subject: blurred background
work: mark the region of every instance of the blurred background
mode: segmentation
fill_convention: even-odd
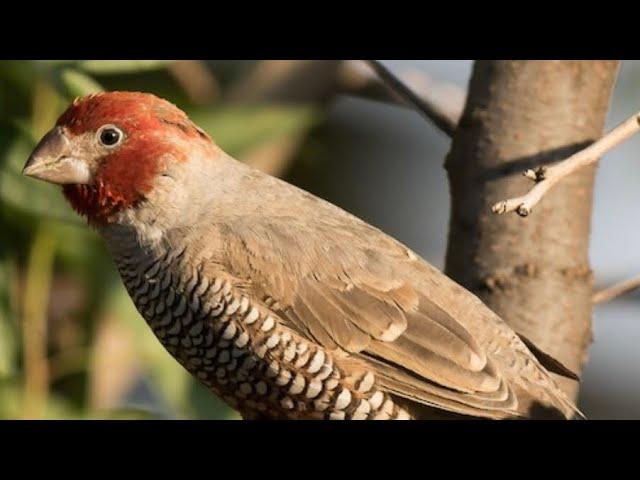
[[[65,203],[58,188],[21,177],[21,169],[32,148],[74,97],[102,90],[138,90],[152,92],[177,104],[214,138],[221,147],[240,160],[285,179],[340,206],[398,238],[441,269],[443,265],[449,210],[448,187],[443,164],[450,140],[410,109],[361,97],[382,97],[372,72],[358,62],[320,61],[0,61],[0,418],[179,418],[230,419],[239,417],[198,384],[166,353],[134,308],[101,241]],[[631,294],[597,307],[594,312],[594,342],[583,378],[580,406],[590,419],[640,418],[640,294]],[[599,287],[614,283],[640,273],[640,234],[635,208],[640,202],[638,185],[640,138],[635,138],[611,152],[601,164],[597,178],[591,247],[592,265]],[[445,109],[460,110],[472,61],[384,61],[386,66],[416,87],[436,92]],[[623,61],[606,127],[611,128],[640,108],[640,62]]]

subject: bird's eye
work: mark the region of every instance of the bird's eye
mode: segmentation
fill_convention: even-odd
[[[106,147],[112,148],[118,145],[122,140],[124,135],[121,130],[116,127],[112,125],[107,125],[100,128],[98,132],[98,139],[101,144]]]

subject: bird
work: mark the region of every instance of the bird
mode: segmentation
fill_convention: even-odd
[[[551,372],[578,380],[576,375],[515,331],[476,297],[399,241],[344,210],[293,185],[248,166],[228,155],[177,106],[150,93],[111,91],[76,98],[30,154],[23,171],[26,176],[59,185],[70,204],[105,241],[133,303],[163,346],[186,370],[245,419],[332,420],[527,419],[537,411],[548,412],[551,418],[571,419],[582,414],[556,383]]]

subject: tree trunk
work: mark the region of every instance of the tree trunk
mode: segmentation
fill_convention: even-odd
[[[520,174],[527,168],[557,161],[581,149],[601,136],[619,63],[615,61],[477,61],[474,66],[466,106],[446,162],[451,191],[451,215],[446,262],[446,273],[481,299],[516,330],[577,373],[581,372],[591,340],[592,276],[588,256],[594,168],[585,168],[563,181],[548,194],[526,219],[513,214],[498,216],[491,213],[491,205],[498,201],[523,194],[531,187],[531,182]],[[559,383],[572,398],[577,397],[577,382],[557,377]]]

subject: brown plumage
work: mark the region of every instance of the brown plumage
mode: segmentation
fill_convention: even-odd
[[[56,183],[52,157],[82,162],[62,169],[67,191],[88,190],[90,194],[70,198],[76,209],[91,218],[111,250],[133,301],[165,347],[182,365],[247,418],[439,418],[448,414],[489,418],[526,418],[535,407],[569,418],[577,411],[541,363],[564,375],[572,375],[556,361],[519,336],[476,298],[399,242],[344,211],[286,183],[240,164],[221,151],[176,108],[148,94],[109,93],[79,101],[60,120],[57,147],[38,146],[24,172]],[[122,170],[129,162],[143,162],[135,168],[149,177],[111,180],[111,186],[100,172]],[[124,137],[117,146],[94,146],[101,126],[113,124]],[[69,171],[78,171],[81,187],[69,180]],[[129,192],[117,202],[108,201],[118,191]]]

